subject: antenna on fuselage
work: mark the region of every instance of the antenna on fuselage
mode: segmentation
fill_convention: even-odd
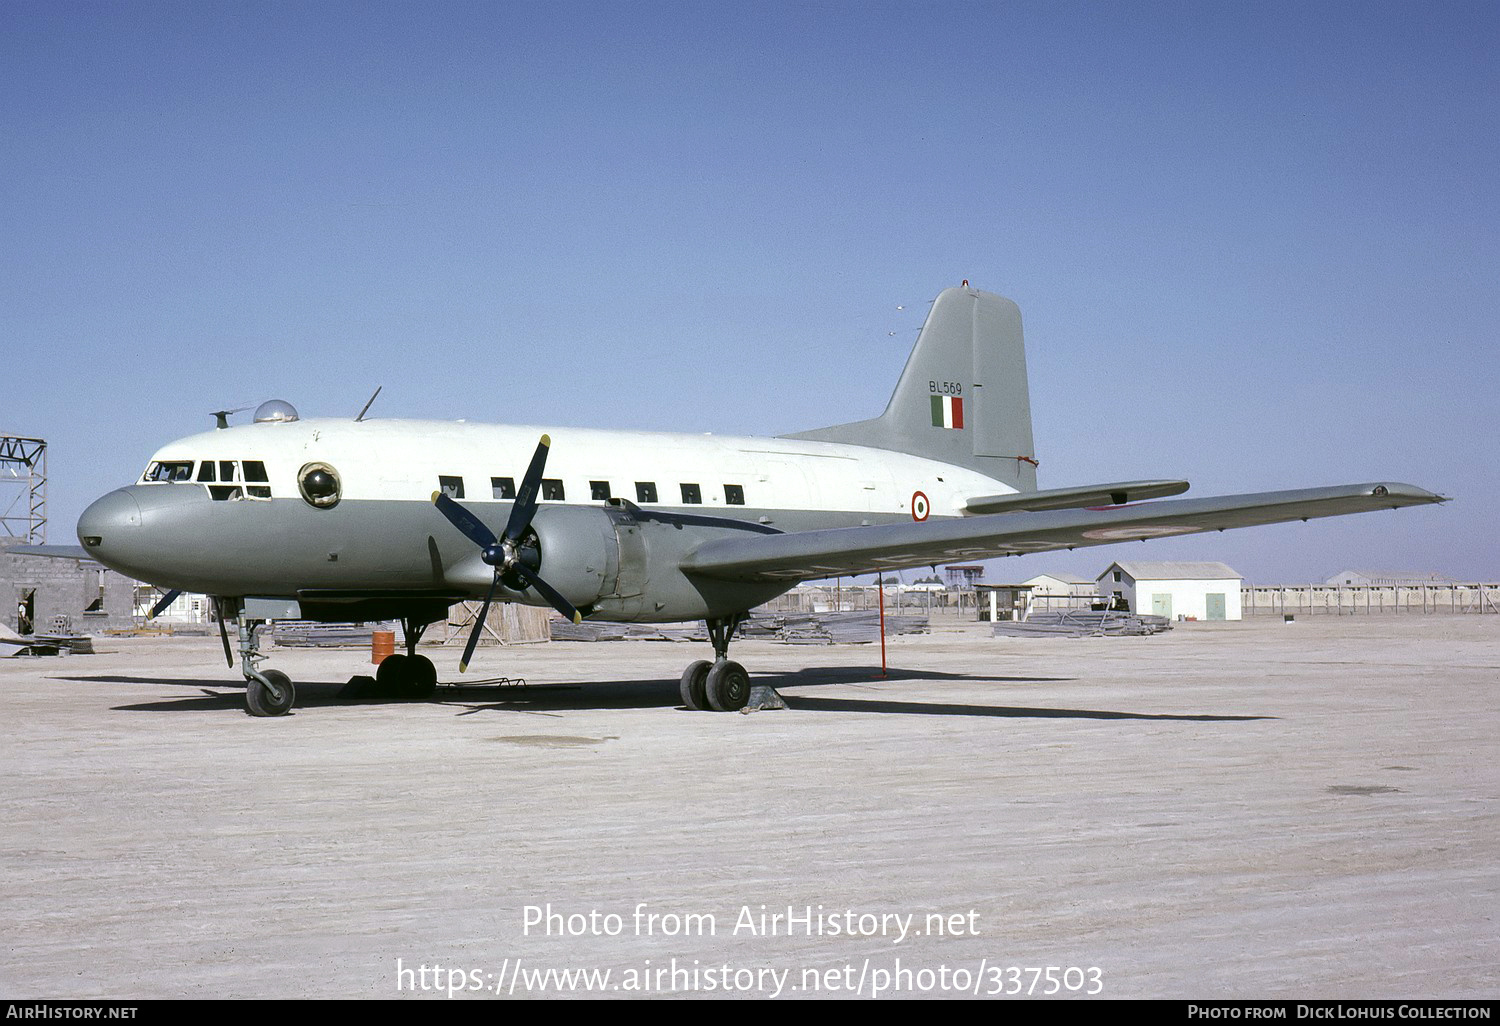
[[[361,422],[383,387],[378,385],[375,391],[355,419],[356,422]]]
[[[249,403],[232,409],[228,409],[212,412],[211,415],[216,419],[216,429],[228,429],[228,416],[251,408],[255,403]]]

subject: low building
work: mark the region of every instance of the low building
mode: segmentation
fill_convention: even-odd
[[[19,634],[54,633],[93,634],[111,628],[133,626],[137,583],[86,558],[78,558],[17,551],[19,540],[9,539],[10,544],[0,544],[0,599],[9,600],[0,620]]]
[[[1437,585],[1442,587],[1460,582],[1441,574],[1407,571],[1373,570],[1351,570],[1343,570],[1327,578],[1324,583],[1330,586],[1361,587],[1419,587]]]
[[[1100,600],[1095,580],[1061,572],[1054,572],[1035,576],[1024,583],[1030,587],[1030,607],[1026,613],[1058,611],[1076,609],[1089,609]]]
[[[978,619],[982,621],[1025,620],[1031,609],[1030,584],[976,584]]]
[[[1113,602],[1121,598],[1131,612],[1163,616],[1169,619],[1240,620],[1243,577],[1225,564],[1214,562],[1182,562],[1131,561],[1114,563],[1097,578],[1097,588],[1100,594]]]

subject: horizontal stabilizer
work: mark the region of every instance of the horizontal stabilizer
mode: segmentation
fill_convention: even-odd
[[[1188,490],[1190,486],[1186,481],[1153,480],[1105,484],[1030,492],[1001,494],[972,498],[967,501],[964,512],[973,515],[1076,508],[1111,505],[1123,505],[1128,502],[1178,495]]]

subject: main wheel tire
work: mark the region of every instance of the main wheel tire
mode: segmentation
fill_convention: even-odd
[[[680,682],[680,696],[687,709],[696,711],[709,709],[706,693],[706,683],[709,672],[713,664],[706,660],[698,660],[689,665],[683,673]]]
[[[391,654],[381,661],[377,668],[376,679],[380,694],[390,696],[400,696],[406,693],[413,678],[412,659],[404,654]]]
[[[708,672],[705,688],[709,706],[716,711],[738,711],[748,704],[751,688],[748,674],[740,664],[726,659],[716,662]]]
[[[253,716],[278,716],[287,714],[292,707],[295,699],[295,690],[291,680],[285,673],[275,670],[265,670],[262,675],[273,686],[269,688],[258,679],[252,678],[247,680],[246,704],[248,713]]]
[[[409,657],[411,661],[409,669],[410,677],[409,693],[412,698],[421,700],[429,698],[435,693],[437,686],[437,671],[431,660],[424,656],[416,655]]]

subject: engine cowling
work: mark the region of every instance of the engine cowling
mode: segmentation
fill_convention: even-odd
[[[619,501],[604,507],[545,506],[538,508],[531,524],[536,546],[537,573],[589,618],[616,621],[667,622],[722,617],[741,612],[787,591],[791,584],[729,582],[691,577],[679,568],[685,556],[709,540],[770,530],[761,526],[727,519],[644,510]],[[547,604],[534,591],[512,587],[509,581],[501,585],[504,599],[532,604]]]

